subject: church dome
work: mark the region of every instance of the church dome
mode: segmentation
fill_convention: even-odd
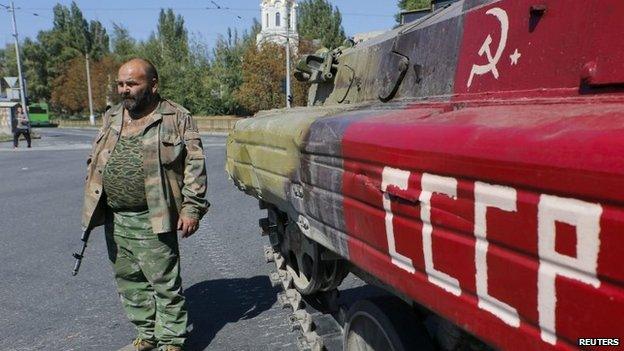
[[[264,42],[272,42],[280,44],[285,43],[287,38],[295,43],[298,41],[297,24],[297,5],[295,0],[262,0],[261,5],[261,20],[262,30],[257,36],[256,40],[259,45]]]

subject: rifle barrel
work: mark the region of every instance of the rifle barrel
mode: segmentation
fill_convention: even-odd
[[[83,240],[83,245],[80,253],[74,253],[73,256],[75,258],[75,262],[74,267],[72,272],[72,276],[76,276],[78,274],[81,264],[87,245],[91,230],[92,229],[86,229],[83,233],[81,239],[82,242]]]

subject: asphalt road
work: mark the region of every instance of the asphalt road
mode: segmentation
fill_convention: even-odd
[[[134,330],[122,311],[115,289],[102,231],[94,230],[79,276],[71,277],[73,262],[71,253],[80,248],[80,216],[86,158],[95,130],[62,129],[39,129],[43,139],[34,140],[32,149],[27,150],[24,143],[15,151],[10,143],[0,143],[0,280],[0,350],[116,350],[128,344],[134,337]],[[266,240],[258,234],[257,219],[261,217],[256,201],[240,192],[227,179],[224,170],[225,138],[221,136],[204,136],[209,182],[209,201],[213,204],[195,236],[181,241],[182,275],[189,308],[191,328],[188,350],[295,350],[296,334],[290,331],[287,321],[289,313],[276,305],[276,291],[271,287],[267,275],[271,267],[264,263],[262,248]]]

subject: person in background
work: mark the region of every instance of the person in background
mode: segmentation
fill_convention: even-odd
[[[18,147],[19,136],[23,134],[27,142],[27,147],[31,148],[30,124],[29,119],[27,115],[23,110],[22,106],[18,105],[17,107],[16,120],[16,126],[14,130],[13,140],[14,148]]]

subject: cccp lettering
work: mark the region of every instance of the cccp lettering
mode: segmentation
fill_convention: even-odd
[[[555,281],[558,276],[578,281],[596,288],[600,287],[601,283],[597,276],[597,269],[600,246],[600,221],[603,210],[601,205],[570,198],[541,194],[537,206],[537,254],[539,261],[537,276],[537,300],[538,320],[542,341],[554,345],[557,341],[556,332],[557,294]],[[513,328],[520,328],[520,317],[516,308],[490,294],[488,288],[489,282],[487,256],[489,245],[487,237],[488,226],[486,213],[490,207],[512,213],[517,212],[517,192],[514,188],[500,185],[474,182],[474,235],[476,239],[475,256],[475,285],[477,289],[477,307],[488,312]],[[431,200],[433,195],[441,195],[456,200],[458,183],[456,178],[423,173],[421,177],[420,210],[420,220],[422,224],[422,238],[425,272],[430,283],[455,296],[462,295],[461,282],[455,277],[436,268],[432,242],[433,224],[431,220]],[[382,173],[383,207],[386,213],[385,224],[389,253],[393,264],[410,273],[415,274],[413,259],[398,252],[405,251],[396,246],[391,197],[387,190],[390,185],[404,191],[408,191],[411,172],[386,166]],[[574,227],[576,233],[577,251],[574,257],[559,253],[554,249],[557,236],[556,222],[562,222]],[[579,346],[597,346],[598,340],[607,340],[610,346],[619,346],[619,339],[595,339],[587,338],[578,340]]]

